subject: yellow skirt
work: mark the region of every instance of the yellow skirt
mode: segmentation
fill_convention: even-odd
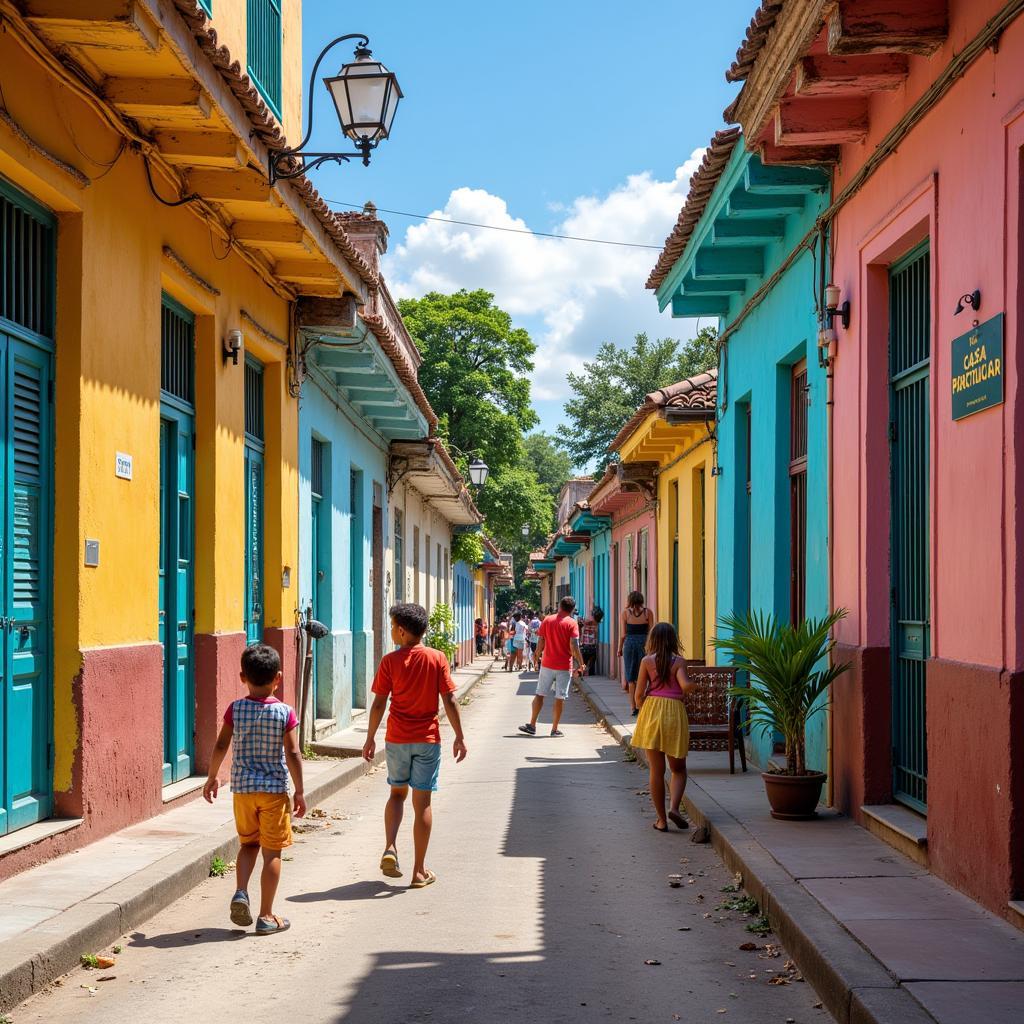
[[[682,759],[687,756],[689,744],[689,730],[686,710],[682,700],[655,696],[646,698],[641,707],[631,742],[634,747],[647,750],[658,750],[669,756]]]

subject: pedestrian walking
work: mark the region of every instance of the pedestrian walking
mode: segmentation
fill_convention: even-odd
[[[541,621],[537,614],[533,612],[527,612],[530,619],[529,625],[528,644],[529,671],[532,672],[539,670],[539,664],[536,654],[539,641],[539,630],[541,625]]]
[[[513,644],[513,670],[518,672],[522,670],[525,651],[527,642],[528,622],[523,612],[516,612],[513,618],[514,623]]]
[[[628,595],[627,604],[620,615],[621,623],[618,656],[623,663],[622,688],[628,692],[631,708],[631,714],[635,717],[638,713],[638,705],[636,699],[636,685],[641,661],[645,654],[647,639],[654,620],[653,612],[646,607],[643,594],[638,591],[633,591]]]
[[[255,931],[260,936],[288,930],[291,922],[273,913],[273,904],[280,879],[283,849],[292,846],[291,811],[300,819],[306,813],[297,716],[292,708],[272,696],[282,679],[280,655],[267,644],[253,644],[242,652],[240,677],[249,694],[229,704],[210,759],[208,776],[202,794],[209,804],[217,797],[220,785],[218,774],[229,748],[233,746],[230,776],[235,823],[241,845],[236,860],[236,890],[228,907],[232,923],[246,927],[253,923],[247,886],[261,850],[264,862],[260,882],[260,909]],[[294,785],[293,803],[288,799],[288,774]]]
[[[375,696],[369,714],[367,738],[363,748],[363,759],[372,761],[376,752],[375,738],[390,697],[390,709],[385,738],[388,783],[392,788],[384,811],[385,847],[379,866],[386,877],[403,878],[397,851],[397,838],[410,788],[415,818],[413,832],[415,857],[410,888],[419,889],[435,883],[436,875],[426,867],[425,858],[432,828],[431,794],[437,790],[441,759],[438,701],[440,697],[454,732],[453,755],[457,763],[463,761],[467,753],[458,706],[453,697],[456,687],[451,677],[447,657],[439,651],[424,646],[421,640],[429,625],[426,609],[415,603],[399,603],[390,609],[392,642],[399,648],[382,658],[371,689]]]
[[[689,742],[688,718],[683,699],[685,694],[697,686],[687,677],[685,660],[680,656],[678,639],[675,628],[669,623],[661,622],[654,626],[648,642],[648,654],[641,660],[636,688],[637,700],[640,710],[632,740],[633,747],[645,750],[649,768],[649,789],[656,816],[653,828],[660,832],[667,832],[665,778],[666,762],[671,775],[667,818],[683,830],[690,826],[681,811],[681,805],[687,780],[686,760]]]
[[[579,627],[573,615],[576,603],[572,597],[566,596],[560,602],[557,614],[547,616],[539,627],[539,639],[537,656],[540,660],[538,680],[529,723],[519,726],[519,731],[531,736],[536,735],[536,725],[547,695],[553,691],[554,695],[551,736],[562,737],[559,725],[571,682],[573,662],[577,665],[577,670],[582,676],[584,664],[579,644]]]
[[[477,617],[474,622],[475,651],[478,656],[483,654],[485,649],[486,635],[486,626],[482,618]]]

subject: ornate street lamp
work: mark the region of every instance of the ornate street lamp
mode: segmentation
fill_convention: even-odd
[[[489,468],[485,462],[478,457],[473,457],[469,462],[468,470],[471,482],[476,488],[482,488],[488,479]]]
[[[368,166],[371,152],[382,140],[389,137],[399,101],[403,95],[394,73],[372,57],[367,36],[358,33],[345,35],[334,40],[322,50],[313,67],[308,89],[307,133],[296,148],[271,151],[269,157],[270,183],[303,175],[325,162],[346,162],[355,156]],[[359,41],[354,52],[355,60],[343,66],[335,77],[323,79],[335,106],[343,134],[357,146],[357,152],[303,152],[311,137],[313,124],[314,83],[323,58],[337,44],[354,39]],[[288,169],[288,161],[293,158],[302,158],[299,168]]]
[[[521,533],[524,538],[528,537],[530,532],[530,523],[524,523],[521,528]]]

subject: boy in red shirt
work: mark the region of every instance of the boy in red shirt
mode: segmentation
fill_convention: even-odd
[[[368,732],[362,755],[369,762],[376,755],[375,737],[390,696],[391,702],[386,734],[386,757],[391,794],[385,808],[386,847],[379,866],[387,877],[401,878],[396,843],[410,787],[415,818],[413,831],[415,860],[410,888],[424,888],[437,880],[435,874],[424,866],[432,825],[431,794],[437,790],[441,757],[438,700],[439,696],[455,733],[453,752],[457,764],[467,756],[460,715],[453,697],[456,689],[444,653],[424,646],[421,640],[428,627],[428,616],[422,605],[401,602],[390,609],[392,642],[400,648],[382,657],[372,688],[375,697],[369,713]]]

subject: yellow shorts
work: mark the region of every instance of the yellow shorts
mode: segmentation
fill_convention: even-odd
[[[242,845],[256,845],[269,850],[281,850],[293,844],[290,816],[290,796],[286,793],[234,793],[233,806],[237,832]]]

